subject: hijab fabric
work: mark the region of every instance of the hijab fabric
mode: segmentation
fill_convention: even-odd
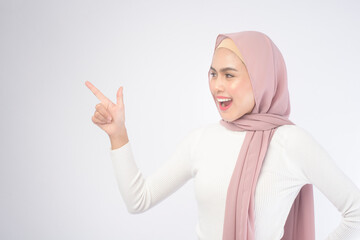
[[[220,124],[230,130],[237,131],[247,131],[228,187],[226,200],[225,215],[223,229],[223,240],[255,240],[255,229],[254,198],[257,181],[271,140],[277,128],[282,125],[295,125],[288,118],[290,114],[290,104],[287,80],[287,73],[285,63],[281,52],[268,36],[260,32],[254,31],[245,31],[236,33],[220,34],[216,38],[215,50],[219,46],[228,48],[237,54],[247,68],[255,99],[255,105],[252,111],[233,121],[220,120]],[[285,224],[282,240],[315,240],[313,188],[312,184],[306,184],[301,189],[293,203]],[[236,50],[227,43],[230,38],[237,48]],[[263,228],[273,226],[258,226]]]

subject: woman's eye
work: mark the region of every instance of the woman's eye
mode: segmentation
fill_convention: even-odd
[[[215,73],[211,72],[213,73],[210,73],[210,76],[213,77],[215,76]]]
[[[234,77],[230,74],[226,74],[226,77],[230,77],[228,78]]]

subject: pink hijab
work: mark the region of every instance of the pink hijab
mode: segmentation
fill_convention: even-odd
[[[290,104],[285,63],[281,52],[268,36],[260,32],[254,31],[245,31],[236,33],[220,34],[216,38],[215,50],[224,38],[232,38],[242,56],[250,78],[255,98],[255,105],[251,113],[247,114],[231,122],[221,119],[220,123],[227,128],[234,131],[246,131],[245,139],[242,145],[227,191],[225,214],[223,229],[223,240],[255,240],[254,194],[260,170],[272,137],[278,127],[282,125],[295,125],[288,119],[290,112]],[[301,189],[292,206],[284,227],[283,240],[311,240],[315,239],[313,188],[312,184],[306,184]],[[263,228],[272,226],[259,226]]]

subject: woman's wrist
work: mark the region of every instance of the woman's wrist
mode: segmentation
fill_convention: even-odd
[[[113,150],[119,148],[120,148],[125,145],[125,144],[129,142],[128,136],[127,133],[125,126],[124,128],[120,133],[109,136],[111,144],[111,149]]]

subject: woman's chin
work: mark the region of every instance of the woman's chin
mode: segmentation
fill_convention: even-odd
[[[231,122],[237,119],[233,117],[231,117],[221,116],[224,121]]]
[[[246,114],[239,115],[234,117],[233,115],[232,117],[226,116],[223,114],[222,116],[221,114],[222,119],[228,122],[231,122],[236,120],[240,118]]]

